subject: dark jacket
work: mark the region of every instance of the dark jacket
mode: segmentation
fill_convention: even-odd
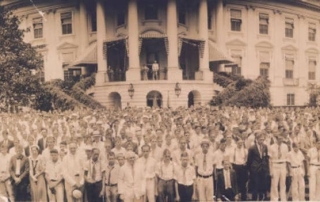
[[[225,185],[224,172],[224,168],[221,173],[220,171],[217,175],[217,198],[221,198],[224,193],[225,193]],[[235,171],[232,169],[230,169],[230,176],[231,186],[234,194],[235,196],[238,192],[236,191],[238,190],[237,183],[237,177]]]
[[[255,144],[250,148],[248,152],[248,156],[247,165],[250,172],[265,172],[269,173],[269,165],[268,150],[267,146],[263,144],[262,147],[262,158],[260,155],[257,144]]]

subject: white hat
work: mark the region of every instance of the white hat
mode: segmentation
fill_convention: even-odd
[[[104,123],[100,120],[95,123],[97,124],[102,124]]]
[[[72,192],[72,194],[73,198],[78,199],[82,198],[82,192],[78,189],[74,189]]]
[[[130,151],[126,153],[126,159],[133,158],[131,157],[136,157],[136,154],[134,152]]]
[[[100,132],[96,130],[96,131],[93,132],[93,136],[95,137],[96,136],[101,136]]]
[[[84,148],[85,151],[91,150],[90,151],[94,148],[93,147],[89,145],[85,145]]]

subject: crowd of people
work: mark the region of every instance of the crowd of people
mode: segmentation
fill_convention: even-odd
[[[34,111],[15,113],[0,113],[0,128],[1,132],[0,143],[0,198],[6,198],[12,201],[55,201],[122,202],[218,201],[245,201],[249,200],[294,201],[320,201],[320,108],[266,108],[256,109],[225,107],[199,106],[187,108],[180,107],[176,109],[161,108],[138,108],[129,106],[122,110],[106,110],[96,111],[85,109],[77,111],[53,112],[40,112]],[[306,198],[305,187],[307,181],[309,186],[308,198]]]

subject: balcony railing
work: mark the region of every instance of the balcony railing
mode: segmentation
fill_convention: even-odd
[[[105,81],[112,82],[126,81],[126,72],[118,71],[119,72],[107,71],[109,72],[105,73]]]
[[[151,70],[145,69],[143,70],[141,70],[141,79],[142,81],[153,80],[167,80],[167,69],[161,69],[156,73],[152,72]]]

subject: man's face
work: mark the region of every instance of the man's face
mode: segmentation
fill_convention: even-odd
[[[186,149],[187,142],[185,141],[180,141],[179,146],[180,144],[180,149],[182,150]]]
[[[51,158],[53,162],[57,162],[59,157],[59,154],[57,153],[51,153]]]
[[[205,143],[206,144],[201,144],[202,151],[205,155],[206,154],[208,153],[209,145],[209,144]]]
[[[189,159],[187,158],[189,157],[181,157],[181,164],[183,167],[187,167]]]
[[[125,161],[126,160],[122,157],[119,157],[118,160],[118,162],[120,166],[124,165]],[[129,163],[129,160],[128,161]]]
[[[73,143],[69,145],[69,150],[72,155],[74,155],[76,152],[76,147],[77,149],[76,144]]]
[[[7,147],[3,146],[1,148],[1,152],[3,155],[7,154],[7,149],[8,151]]]
[[[108,161],[109,161],[109,165],[112,166],[115,164],[115,156],[109,156]]]
[[[135,157],[131,157],[127,159],[127,160],[130,165],[134,165],[135,159]]]
[[[105,145],[106,152],[107,151],[111,151],[112,147],[110,142],[106,142]]]
[[[47,130],[42,130],[41,133],[44,138],[48,137],[47,136]]]
[[[148,158],[150,151],[149,147],[143,147],[142,152],[143,152],[143,156],[146,158]]]
[[[54,141],[51,137],[49,140],[48,138],[47,145],[49,148],[53,148],[54,146]]]
[[[19,146],[15,148],[16,153],[17,155],[21,155],[23,150],[21,146]]]

